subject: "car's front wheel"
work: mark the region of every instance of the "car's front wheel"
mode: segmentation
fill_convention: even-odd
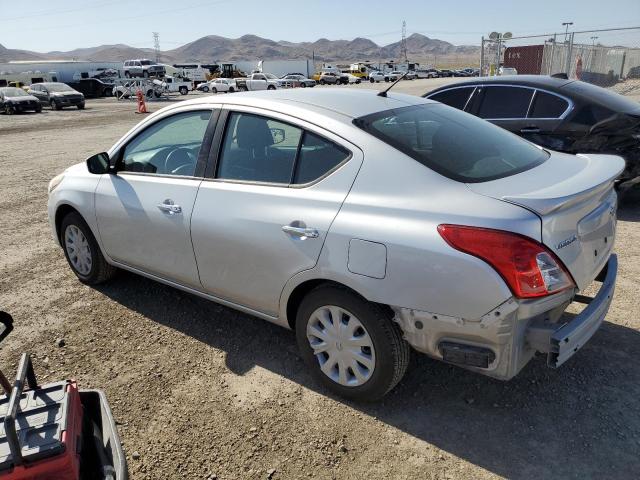
[[[61,106],[57,104],[54,100],[51,100],[50,102],[50,106],[52,110],[60,110],[61,108]]]
[[[61,241],[66,258],[73,272],[83,283],[91,285],[98,284],[107,281],[115,275],[117,269],[111,265],[107,263],[89,227],[80,215],[72,211],[63,218],[60,229]]]
[[[179,88],[179,93],[182,95],[187,95],[188,93],[188,88],[185,86],[183,86]]]
[[[341,287],[326,285],[314,289],[303,299],[296,316],[296,335],[301,354],[316,379],[338,395],[355,400],[370,401],[379,399],[391,390],[401,379],[406,371],[410,355],[410,346],[403,340],[399,327],[392,322],[390,313],[382,306],[368,302],[363,298]]]

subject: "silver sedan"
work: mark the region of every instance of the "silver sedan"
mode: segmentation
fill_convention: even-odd
[[[506,381],[518,373],[537,351],[546,354],[549,366],[558,367],[576,353],[601,325],[612,299],[617,268],[614,246],[616,202],[613,182],[625,165],[619,157],[600,155],[567,155],[546,151],[476,117],[424,98],[365,90],[297,89],[200,98],[169,106],[143,120],[110,149],[66,170],[50,182],[48,207],[51,226],[72,270],[83,283],[96,284],[113,278],[118,269],[128,270],[295,330],[300,352],[318,381],[344,397],[366,400],[379,399],[398,383],[407,369],[411,348],[446,362]],[[589,304],[579,315],[569,317],[563,312],[573,300]],[[596,280],[603,283],[594,299],[578,293]]]

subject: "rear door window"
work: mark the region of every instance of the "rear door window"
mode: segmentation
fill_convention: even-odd
[[[467,88],[455,88],[438,92],[432,95],[428,96],[429,99],[437,101],[458,109],[463,110],[469,98],[475,87],[469,87]]]
[[[482,182],[510,176],[533,168],[546,161],[549,156],[547,152],[503,129],[469,114],[439,104],[424,104],[383,111],[353,120],[355,125],[431,169],[451,179],[469,183]]]
[[[305,131],[299,152],[293,184],[303,184],[311,182],[323,176],[347,159],[351,155],[348,151],[332,142],[321,137],[311,132]]]
[[[482,89],[484,93],[477,115],[484,119],[523,119],[527,117],[527,114],[534,90],[529,88],[524,88],[508,86],[489,86]]]
[[[556,95],[541,91],[537,91],[529,114],[529,118],[540,119],[555,119],[561,117],[566,110],[568,109],[569,105],[568,101]]]
[[[223,179],[284,184],[290,184],[302,132],[300,128],[266,117],[252,114],[233,112],[230,116],[226,127],[221,155],[219,161],[217,177]]]

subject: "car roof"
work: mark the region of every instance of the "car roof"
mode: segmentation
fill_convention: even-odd
[[[198,99],[189,100],[175,104],[177,106],[188,104],[230,104],[252,106],[284,112],[288,106],[295,106],[326,113],[333,112],[351,118],[355,118],[390,109],[434,102],[417,96],[389,92],[387,97],[378,96],[378,90],[364,89],[353,90],[345,89],[281,89],[268,91],[240,92],[221,98],[214,96]]]
[[[453,84],[441,87],[442,88],[454,86],[462,86],[484,84],[514,84],[538,87],[555,88],[559,88],[576,80],[571,80],[542,75],[506,75],[504,76],[499,76],[483,77],[457,82]]]

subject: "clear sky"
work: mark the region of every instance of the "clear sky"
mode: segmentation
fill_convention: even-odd
[[[276,0],[103,0],[38,0],[24,1],[0,0],[0,43],[6,47],[39,51],[68,50],[76,48],[121,43],[136,47],[153,47],[152,31],[159,31],[161,50],[169,50],[205,35],[214,34],[234,38],[249,33],[276,40],[313,41],[319,38],[352,39],[359,36],[368,38],[381,45],[400,40],[402,20],[407,20],[407,34],[416,32],[458,44],[479,44],[481,35],[494,31],[510,31],[517,35],[563,31],[562,22],[573,21],[575,30],[599,28],[640,26],[640,0],[460,0]],[[615,41],[640,47],[640,31],[608,37]]]

